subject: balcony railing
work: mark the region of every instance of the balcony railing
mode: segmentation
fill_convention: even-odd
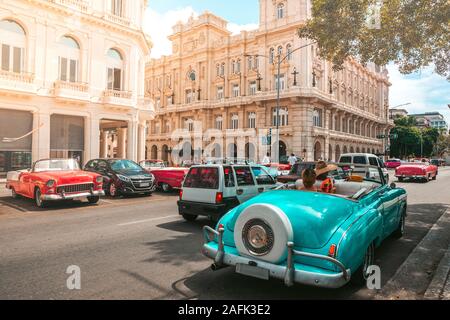
[[[19,73],[2,70],[0,70],[0,79],[3,80],[9,81],[26,83],[30,83],[30,84],[34,82],[34,74],[28,73]]]
[[[74,8],[84,13],[86,13],[88,12],[89,4],[87,1],[83,0],[49,0],[50,2],[65,6],[69,7]]]
[[[35,78],[34,74],[28,73],[18,73],[2,70],[0,70],[0,90],[5,90],[10,92],[25,93],[36,93],[36,87],[34,83]]]
[[[65,100],[78,100],[89,101],[90,99],[89,85],[85,83],[75,82],[59,81],[54,82],[54,94],[57,98]]]
[[[103,96],[106,98],[111,97],[111,98],[130,99],[132,98],[132,92],[128,91],[109,90],[105,90]]]
[[[85,93],[89,91],[89,85],[85,83],[74,82],[60,81],[56,81],[54,85],[55,89],[58,90],[67,90],[74,91],[83,92]]]
[[[105,15],[105,19],[111,22],[122,25],[126,26],[130,26],[131,22],[130,23],[130,19],[112,14],[113,13],[106,13]]]

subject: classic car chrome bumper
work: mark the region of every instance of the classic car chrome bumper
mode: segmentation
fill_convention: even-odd
[[[293,249],[294,243],[287,243],[288,255],[286,266],[282,265],[278,265],[241,256],[225,252],[225,247],[223,241],[223,237],[224,229],[215,230],[205,225],[203,232],[205,243],[202,251],[204,255],[214,261],[212,268],[215,270],[228,266],[248,265],[251,266],[256,263],[258,268],[268,270],[270,277],[282,280],[284,280],[286,286],[292,286],[296,283],[317,287],[330,288],[339,288],[344,286],[350,281],[351,273],[350,269],[346,269],[344,265],[337,260],[327,256],[317,255],[305,252],[297,251]],[[342,272],[338,273],[321,273],[295,269],[294,257],[295,255],[314,258],[329,261],[338,267]],[[217,250],[208,244],[211,240],[209,237],[210,234],[217,236],[218,244]]]
[[[105,194],[104,190],[100,190],[98,191],[87,192],[68,194],[52,194],[42,195],[42,200],[47,201],[53,201],[68,200],[72,200],[81,198],[90,197],[104,196]]]

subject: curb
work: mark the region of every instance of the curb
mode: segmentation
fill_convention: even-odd
[[[449,270],[445,274],[445,267],[449,267],[449,263],[444,258],[450,254],[449,248],[450,238],[450,209],[447,209],[436,223],[399,268],[395,274],[375,297],[376,300],[383,300],[387,299],[400,300],[407,300],[428,299],[424,296],[429,288],[431,293],[430,283],[434,282],[431,277],[433,273],[436,277],[436,286],[435,292],[439,292],[439,296],[442,296],[446,291],[448,295],[448,289],[444,290],[445,282],[447,282],[446,288],[450,287]],[[433,252],[433,256],[430,256],[430,248],[443,248]],[[438,277],[438,272],[444,274],[439,280]],[[444,265],[442,270],[439,268],[441,263]],[[437,296],[429,299],[439,299]]]
[[[442,259],[438,267],[431,283],[425,294],[425,299],[436,300],[450,300],[450,246]]]

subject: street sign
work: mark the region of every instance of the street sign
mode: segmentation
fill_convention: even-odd
[[[398,134],[391,134],[390,137],[391,140],[395,140],[398,139]]]

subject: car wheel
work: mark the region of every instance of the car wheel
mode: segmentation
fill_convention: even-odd
[[[369,276],[368,271],[369,267],[373,266],[373,265],[375,261],[375,247],[374,243],[371,243],[365,252],[363,264],[361,266],[355,273],[352,277],[351,280],[352,283],[358,286],[364,286],[367,282],[367,280]]]
[[[435,181],[437,180],[438,173],[437,172],[433,178],[431,179]]]
[[[170,193],[168,192],[172,191],[172,189],[170,185],[166,183],[162,183],[160,186],[163,192],[166,193]]]
[[[14,188],[11,188],[12,198],[15,199],[19,199],[20,197],[16,192]]]
[[[89,197],[87,198],[89,203],[92,204],[97,204],[99,202],[100,198],[101,197],[95,196],[91,197]]]
[[[113,198],[117,197],[118,195],[118,191],[114,183],[111,183],[109,186],[109,195]]]
[[[182,215],[185,220],[189,222],[191,222],[195,221],[198,217],[197,215],[192,215],[184,214]]]
[[[36,188],[34,196],[36,206],[39,208],[45,208],[47,204],[47,202],[41,199],[42,195],[41,192],[39,188]]]
[[[399,225],[395,232],[394,231],[393,236],[397,239],[398,239],[402,238],[405,234],[406,216],[406,210],[404,209],[401,216],[399,223]]]

